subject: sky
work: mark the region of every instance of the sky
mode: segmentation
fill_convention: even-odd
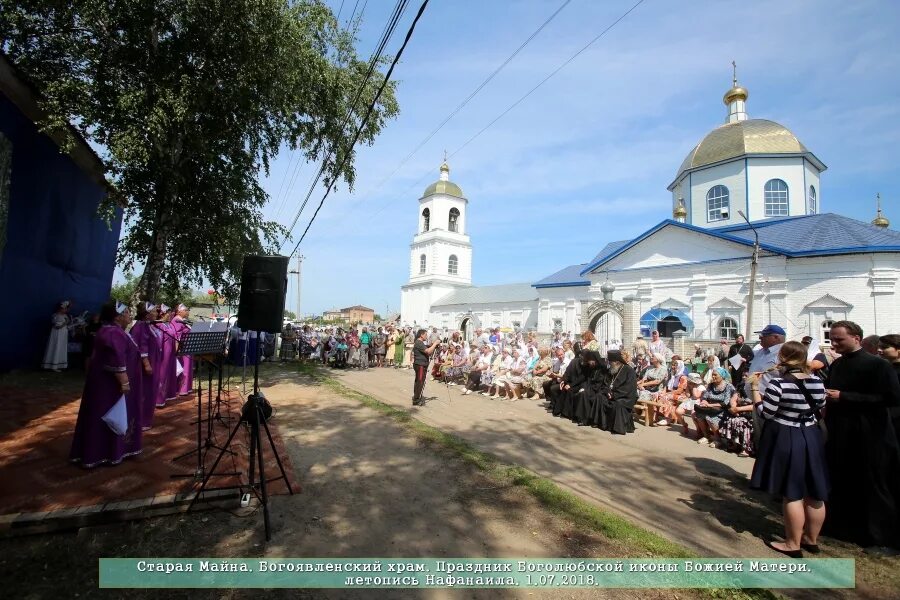
[[[357,150],[355,190],[342,184],[329,196],[298,251],[303,257],[300,305],[303,315],[362,303],[381,314],[400,310],[400,288],[409,277],[409,245],[417,227],[418,200],[426,186],[437,179],[444,150],[449,153],[450,177],[468,197],[468,230],[473,247],[473,284],[482,285],[536,281],[568,265],[587,261],[609,241],[629,239],[671,216],[669,185],[687,153],[727,116],[722,94],[731,87],[732,59],[737,62],[739,83],[749,90],[749,117],[771,119],[788,127],[828,168],[821,178],[820,209],[867,221],[874,217],[876,192],[894,229],[900,226],[900,48],[896,35],[900,21],[900,3],[891,1],[799,0],[716,0],[704,1],[646,0],[623,20],[472,142],[468,140],[633,6],[637,0],[573,0],[490,83],[402,167],[400,162],[465,98],[559,7],[565,0],[479,1],[431,0],[395,72],[400,113],[371,145]],[[282,152],[262,182],[272,197],[265,216],[289,225],[319,165],[299,164],[289,152]],[[367,0],[358,44],[361,57],[370,54],[394,5],[386,0]],[[282,249],[290,253],[323,193],[318,189],[299,219],[294,240]],[[395,54],[419,3],[412,2],[387,50]],[[297,280],[291,276],[286,308],[297,311]],[[348,16],[356,0],[345,0],[340,19]],[[329,0],[337,14],[341,0]]]

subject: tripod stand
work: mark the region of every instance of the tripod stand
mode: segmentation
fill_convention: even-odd
[[[242,409],[240,419],[231,432],[227,440],[188,507],[189,512],[196,501],[205,491],[209,480],[215,473],[216,468],[243,424],[250,428],[249,462],[249,471],[248,484],[250,492],[254,494],[260,502],[263,509],[266,540],[271,541],[271,528],[266,484],[283,479],[290,494],[294,494],[267,423],[271,415],[271,407],[259,389],[259,359],[254,366],[253,392],[248,398]],[[281,475],[275,479],[267,480],[265,476],[262,439],[260,425],[264,430]],[[256,480],[256,468],[260,477]],[[261,346],[257,346],[258,353]]]

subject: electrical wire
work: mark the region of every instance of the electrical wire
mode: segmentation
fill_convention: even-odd
[[[592,39],[523,95],[510,105],[502,112],[455,150],[449,154],[448,158],[455,156],[531,95],[564,68],[599,40],[641,5],[646,0],[639,0],[596,36]],[[406,189],[406,192],[420,185],[423,180],[434,172],[434,168],[429,168],[423,175]],[[382,204],[380,208],[372,214],[373,218],[385,208],[386,204]]]
[[[295,164],[296,149],[292,149],[289,156],[288,165],[273,203],[278,203],[278,207],[273,217],[276,222],[279,219],[283,210],[286,206],[290,191],[293,187],[298,177],[300,168],[301,157],[297,155],[297,161]],[[356,10],[360,0],[357,0],[350,17],[347,22],[346,32],[348,31],[356,14]],[[339,27],[340,17],[344,2],[342,1],[338,13],[335,19]],[[367,5],[368,0],[365,0],[362,9],[359,14],[359,18],[361,19]],[[285,189],[285,183],[290,179],[290,183]],[[293,174],[291,175],[292,164],[294,167]],[[314,154],[318,154],[317,148]],[[282,191],[286,192],[282,197]],[[310,185],[315,185],[311,181]]]
[[[420,7],[409,28],[405,38],[397,54],[394,58],[366,114],[357,130],[351,143],[337,171],[340,172],[349,156],[352,149],[356,143],[372,112],[380,97],[411,38],[418,22],[427,7],[429,0],[424,0]],[[316,218],[334,184],[334,180],[329,184],[311,219],[291,253],[291,257],[296,252]]]
[[[395,6],[392,16],[384,30],[379,44],[369,61],[369,68],[362,82],[359,87],[348,112],[341,126],[341,131],[344,131],[350,122],[360,98],[374,72],[388,42],[392,36],[397,24],[408,4],[408,0],[399,0]],[[296,225],[302,212],[306,206],[325,170],[329,160],[336,150],[332,146],[323,161],[318,172],[310,186],[308,191],[293,219],[280,245],[282,248],[287,242],[291,233]],[[346,160],[346,156],[337,172],[341,171]],[[331,181],[328,187],[329,190],[335,182]],[[352,150],[355,140],[348,150]]]
[[[454,117],[498,74],[557,16],[572,0],[566,0],[535,30],[497,67],[422,140],[410,151],[394,169],[373,188],[366,193],[356,204],[362,203],[368,197],[375,193],[388,181],[426,144]]]

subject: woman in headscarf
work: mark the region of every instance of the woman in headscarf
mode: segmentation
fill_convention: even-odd
[[[68,349],[68,327],[70,323],[68,312],[70,304],[68,300],[58,304],[54,313],[51,318],[51,330],[46,347],[42,363],[42,368],[56,372],[66,369],[68,365],[67,357]]]
[[[73,438],[70,460],[89,468],[105,463],[118,464],[126,457],[140,453],[142,449],[141,415],[142,369],[139,349],[125,329],[131,321],[131,312],[125,304],[113,302],[103,306],[100,312],[102,325],[96,336],[94,354],[86,378]],[[124,395],[125,417],[121,423],[116,421],[115,426],[125,425],[120,435],[104,419]]]
[[[662,425],[666,425],[670,422],[675,423],[678,419],[676,412],[677,407],[684,398],[687,390],[688,376],[684,373],[685,363],[677,354],[672,359],[666,381],[665,388],[659,395],[659,402],[664,406],[658,409],[663,418],[657,424]]]
[[[600,411],[598,415],[598,425],[602,430],[609,431],[614,434],[626,434],[634,431],[633,410],[638,397],[636,374],[633,368],[628,364],[622,351],[609,351],[607,359],[609,366],[609,374],[610,380],[608,389],[600,398]]]
[[[398,327],[395,331],[394,349],[393,347],[394,355],[394,368],[400,368],[403,366],[404,352],[405,336],[403,330]]]
[[[697,444],[706,445],[717,445],[721,419],[724,412],[736,398],[738,394],[734,387],[728,380],[728,374],[726,370],[721,367],[711,370],[710,382],[699,402],[694,405],[695,420],[700,436]]]
[[[538,396],[543,397],[543,384],[550,380],[549,374],[552,368],[552,361],[550,358],[550,349],[547,347],[541,347],[538,352],[538,360],[534,365],[531,372],[531,376],[527,384]]]
[[[712,375],[715,371],[721,367],[718,359],[715,355],[711,355],[706,358],[707,369],[703,376],[704,382],[708,387],[711,382]],[[730,381],[730,375],[726,373],[726,381]]]
[[[193,386],[193,357],[189,355],[184,355],[176,358],[179,362],[182,368],[182,373],[177,377],[178,383],[177,396],[191,395],[194,393]],[[173,319],[173,325],[179,349],[184,338],[191,330],[191,326],[186,322],[189,316],[190,310],[185,304],[179,303],[176,309],[176,313]]]
[[[158,317],[158,307],[150,302],[143,302],[138,305],[136,321],[129,333],[139,348],[142,365],[141,426],[144,431],[152,427],[157,397],[159,392],[163,345],[162,334],[153,324]]]
[[[159,386],[155,404],[157,408],[165,407],[167,402],[176,398],[177,394],[176,340],[174,328],[170,321],[175,315],[167,305],[160,304],[159,320],[155,325],[161,334],[162,352],[160,363]]]

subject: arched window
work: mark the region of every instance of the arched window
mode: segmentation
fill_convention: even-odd
[[[453,207],[449,212],[449,221],[448,230],[452,232],[458,232],[458,221],[460,214],[459,210]]]
[[[427,255],[424,254],[420,255],[419,264],[419,270],[420,274],[425,274],[426,270],[426,256]]]
[[[771,179],[765,184],[764,193],[765,217],[777,216],[787,216],[789,213],[789,193],[787,184],[782,179]]]
[[[817,196],[815,188],[811,185],[808,192],[808,206],[807,210],[809,215],[817,214]]]
[[[738,323],[734,318],[728,317],[723,317],[719,322],[719,337],[729,340],[735,340],[738,334]]]
[[[827,319],[821,323],[820,331],[821,335],[822,343],[830,345],[830,330],[834,322],[832,319]]]
[[[729,215],[729,193],[728,188],[723,185],[715,185],[706,194],[708,217],[708,222],[720,221],[728,219]]]
[[[423,221],[423,232],[429,231],[430,227],[430,210],[427,208],[425,208],[422,213]]]
[[[451,275],[458,275],[458,259],[456,255],[450,255],[448,262],[448,273]]]

